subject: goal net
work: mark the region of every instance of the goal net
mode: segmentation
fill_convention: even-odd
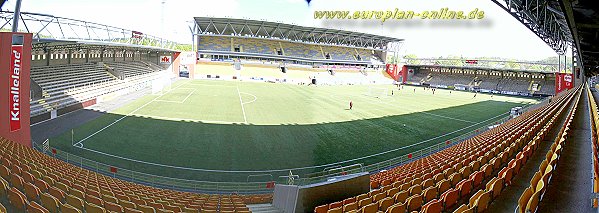
[[[375,97],[377,98],[389,96],[389,90],[386,88],[374,87],[370,86],[372,87],[368,87],[368,91],[364,94],[371,97]]]
[[[168,74],[166,73],[159,75],[158,78],[154,79],[152,82],[152,94],[157,94],[161,95],[171,90],[171,80]]]

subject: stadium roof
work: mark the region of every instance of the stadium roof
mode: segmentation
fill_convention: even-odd
[[[205,34],[232,35],[274,38],[297,41],[316,43],[334,44],[367,48],[386,49],[388,43],[397,42],[402,42],[403,39],[389,37],[371,34],[335,29],[320,28],[295,25],[276,22],[229,18],[195,17],[195,33],[200,35]]]
[[[426,65],[428,64],[414,65],[410,64],[409,67],[433,68],[442,68],[453,69],[470,70],[476,71],[478,70],[487,71],[491,71],[512,72],[523,73],[536,74],[555,74],[555,72],[542,71],[536,70],[521,69],[503,68],[481,67],[456,66],[454,65]]]
[[[537,0],[533,1],[523,0],[491,0],[527,27],[544,41],[559,54],[565,54],[568,46],[572,47],[574,57],[578,66],[582,66],[588,74],[599,74],[599,46],[596,41],[599,39],[599,2],[596,0]]]
[[[558,71],[558,64],[529,61],[516,61],[485,59],[465,59],[461,58],[455,59],[445,58],[403,58],[409,66],[423,66],[457,68],[461,68],[475,70],[489,70],[506,71],[519,72],[542,73],[554,73]]]
[[[572,37],[567,26],[563,15],[559,10],[558,3],[554,0],[537,0],[533,1],[523,0],[491,0],[528,28],[555,51],[559,54],[565,54],[569,43],[572,39]]]
[[[58,40],[54,39],[40,39],[35,41],[32,45],[34,51],[47,49],[66,50],[92,49],[109,50],[115,49],[120,50],[149,51],[172,52],[175,50],[154,46],[142,45],[126,43],[114,42],[102,41],[98,41],[74,40],[62,39]]]
[[[18,31],[21,32],[33,33],[33,43],[39,43],[60,42],[87,44],[97,44],[119,46],[128,45],[154,49],[155,48],[166,50],[172,49],[176,46],[175,42],[162,38],[137,31],[81,20],[61,17],[46,14],[22,12],[20,16]],[[12,26],[12,21],[15,13],[8,11],[0,11],[0,18],[1,30],[9,30]]]
[[[599,41],[599,2],[596,0],[579,0],[575,1],[565,0],[561,0],[559,3],[570,30],[574,39],[573,44],[574,48],[578,50],[578,54],[581,61],[584,66],[585,71],[589,74],[599,74],[599,43],[596,42]]]

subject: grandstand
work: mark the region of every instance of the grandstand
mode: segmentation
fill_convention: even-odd
[[[320,49],[317,45],[303,44],[293,42],[289,42],[283,41],[284,42],[280,42],[283,47],[284,52],[282,53],[287,56],[306,58],[322,59],[324,58],[323,54]]]
[[[2,164],[0,166],[0,191],[3,196],[7,196],[11,206],[0,208],[12,212],[20,211],[35,212],[103,212],[107,211],[116,212],[193,212],[202,209],[206,211],[223,211],[250,212],[246,204],[268,202],[273,198],[269,195],[216,195],[189,193],[156,188],[132,183],[93,172],[67,163],[32,149],[5,139],[0,138]]]
[[[31,95],[31,108],[32,120],[36,122],[51,118],[51,111],[57,111],[59,115],[94,104],[100,97],[125,91],[137,85],[146,85],[158,76],[156,74],[168,68],[159,62],[159,55],[171,55],[174,51],[149,47],[104,44],[104,45],[91,44],[82,41],[77,43],[43,42],[34,43],[32,60],[31,77],[32,82],[41,88]]]
[[[461,68],[449,66],[428,66],[408,65],[408,69],[413,70],[413,74],[408,76],[407,83],[410,84],[463,90],[467,90],[484,92],[517,95],[531,96],[535,95],[539,96],[548,96],[554,94],[555,77],[554,73],[545,72],[510,70],[492,69],[484,70],[480,68]]]
[[[372,49],[367,49],[355,47],[349,47],[335,46],[323,44],[308,44],[300,42],[295,42],[284,40],[279,40],[260,38],[229,36],[218,36],[210,34],[200,36],[198,47],[201,53],[204,52],[208,53],[204,57],[210,57],[218,54],[209,54],[210,52],[223,54],[228,52],[227,56],[235,56],[235,53],[244,53],[264,55],[269,55],[288,56],[293,58],[308,59],[328,59],[330,63],[346,63],[351,64],[351,62],[370,62],[370,60],[376,58],[376,54],[371,53]]]
[[[365,67],[379,67],[384,63],[381,59],[386,59],[387,52],[392,50],[386,44],[403,42],[399,39],[363,33],[338,30],[332,31],[328,29],[301,26],[271,22],[227,18],[195,17],[195,32],[199,57],[212,60],[243,59],[254,59],[274,61],[284,61],[291,64],[309,65],[313,67],[335,65],[347,65]],[[276,32],[276,35],[272,35],[268,32]]]

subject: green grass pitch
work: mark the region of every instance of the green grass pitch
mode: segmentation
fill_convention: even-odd
[[[315,86],[245,82],[198,80],[181,80],[174,83],[169,91],[144,96],[118,109],[73,130],[75,143],[80,141],[87,150],[72,146],[71,131],[50,140],[52,146],[67,152],[119,167],[157,175],[190,179],[218,181],[245,181],[250,173],[223,173],[171,168],[148,164],[143,162],[186,168],[214,170],[265,170],[295,168],[326,164],[360,157],[406,146],[470,126],[475,126],[423,144],[374,158],[365,159],[355,162],[368,164],[404,154],[450,139],[476,127],[486,126],[480,122],[507,112],[513,107],[536,103],[534,99],[483,94],[478,94],[475,98],[473,93],[437,89],[435,94],[422,88],[406,86],[400,92],[393,85],[363,86]],[[394,95],[376,97],[365,95],[370,87],[387,88],[389,92],[394,89]],[[354,102],[354,108],[349,110],[349,100]]]

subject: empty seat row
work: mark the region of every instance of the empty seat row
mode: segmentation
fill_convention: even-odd
[[[159,66],[152,63],[139,61],[133,61],[131,62],[105,62],[105,64],[116,71],[121,72],[125,75],[125,78],[130,78],[134,76],[136,76],[162,71],[162,70]]]
[[[567,145],[568,138],[572,121],[576,112],[576,107],[580,99],[580,92],[576,97],[572,108],[566,118],[565,124],[561,127],[557,137],[552,144],[549,151],[545,154],[545,158],[541,163],[538,170],[531,179],[529,187],[522,193],[518,201],[516,212],[522,213],[529,212],[536,212],[539,203],[542,198],[547,187],[556,168],[561,155],[562,148]]]
[[[150,81],[156,77],[156,72],[161,70],[160,66],[149,62],[136,61],[134,62],[114,62],[117,64],[121,64],[127,77],[127,81],[119,81],[107,74],[107,72],[96,68],[96,64],[92,63],[84,64],[56,65],[32,68],[32,77],[35,81],[34,73],[45,73],[42,75],[54,75],[55,78],[50,77],[42,81],[40,85],[43,90],[44,97],[39,100],[35,100],[31,102],[31,115],[34,116],[42,114],[54,109],[58,109],[90,100],[103,95],[128,88],[135,85]],[[64,80],[59,79],[64,78]]]
[[[200,36],[199,49],[204,50],[230,52],[238,51],[234,49],[238,47],[240,52],[263,54],[278,55],[278,51],[281,50],[282,55],[294,57],[314,59],[325,59],[326,54],[330,55],[330,59],[336,60],[359,61],[367,61],[374,59],[372,51],[358,48],[326,45],[310,44],[281,40],[263,39],[259,38],[243,37],[213,36]]]
[[[553,87],[555,83],[555,79],[549,77],[536,79],[508,76],[503,77],[496,75],[482,75],[478,74],[476,75],[446,72],[431,71],[426,69],[421,69],[414,74],[408,81],[416,83],[427,83],[433,86],[452,86],[456,84],[466,85],[482,89],[513,92],[518,93],[533,93],[531,83],[538,84],[537,91],[533,92],[536,94],[540,93],[548,95],[554,94]]]
[[[430,212],[451,211],[458,203],[467,202],[455,211],[468,210],[483,211],[495,197],[499,195],[504,187],[509,185],[512,177],[520,168],[534,149],[532,149],[544,136],[547,130],[554,122],[545,122],[552,119],[556,113],[561,113],[561,109],[567,104],[573,95],[567,94],[556,97],[554,102],[532,111],[471,139],[465,141],[438,153],[418,160],[371,176],[371,192],[341,201],[315,207],[315,212],[349,212],[353,211],[370,212],[376,211],[401,212],[420,210],[424,212]]]
[[[591,138],[593,161],[593,193],[599,193],[599,143],[598,136],[597,132],[599,128],[599,110],[598,106],[590,89],[590,85],[586,86],[589,107],[590,111],[591,119]],[[599,207],[599,199],[593,197],[593,207]]]
[[[232,52],[231,38],[227,37],[215,36],[201,36],[199,39],[199,47],[197,47],[201,50],[205,50],[222,51]]]
[[[0,196],[8,195],[8,199],[15,208],[32,212],[171,212],[218,212],[249,212],[246,203],[268,202],[272,199],[272,195],[217,195],[201,194],[154,188],[113,178],[72,165],[41,153],[31,148],[0,138],[0,184]]]

